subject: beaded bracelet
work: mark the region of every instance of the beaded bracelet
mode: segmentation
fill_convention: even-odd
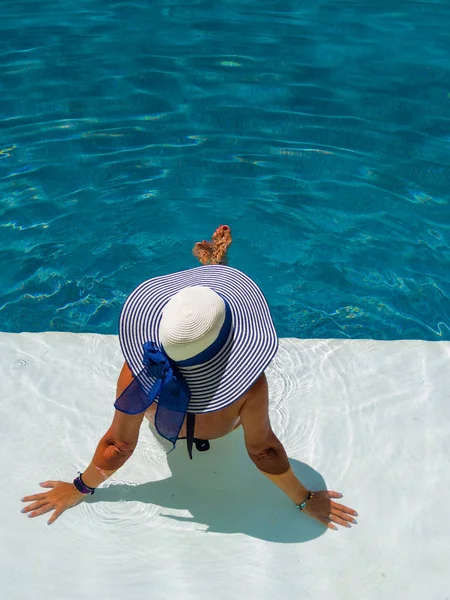
[[[303,511],[306,507],[308,502],[314,497],[315,493],[316,492],[310,491],[308,491],[308,494],[305,500],[301,503],[295,505],[301,510],[299,511]]]
[[[73,483],[79,492],[86,495],[87,494],[94,494],[96,488],[92,488],[86,485],[83,481],[81,475],[80,471],[79,474],[73,481]]]

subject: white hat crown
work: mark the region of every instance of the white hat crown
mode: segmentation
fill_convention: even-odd
[[[190,286],[181,290],[171,298],[162,311],[162,316],[159,328],[159,338],[167,355],[174,361],[182,361],[193,357],[205,350],[217,339],[224,323],[226,315],[226,306],[222,297],[207,286]]]

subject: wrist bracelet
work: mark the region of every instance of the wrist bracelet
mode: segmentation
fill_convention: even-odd
[[[295,505],[300,509],[298,510],[303,511],[306,507],[309,501],[314,497],[315,493],[316,492],[310,491],[308,491],[308,494],[305,500],[301,503]]]
[[[82,477],[80,472],[78,476],[73,481],[73,483],[77,490],[81,493],[86,495],[89,494],[94,494],[95,488],[92,488],[88,486],[83,482]]]

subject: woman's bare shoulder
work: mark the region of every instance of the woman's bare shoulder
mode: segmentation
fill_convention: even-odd
[[[125,362],[121,370],[117,383],[116,394],[116,398],[118,398],[126,388],[132,381],[134,377],[126,362]]]

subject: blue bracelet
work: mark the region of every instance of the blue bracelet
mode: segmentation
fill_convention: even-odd
[[[310,491],[309,491],[307,496],[305,500],[301,503],[296,505],[300,510],[301,511],[303,511],[306,507],[308,502],[314,497],[315,493],[316,492]]]
[[[96,488],[92,488],[86,485],[83,481],[81,476],[81,472],[73,481],[73,483],[79,492],[86,495],[89,494],[94,494]]]

